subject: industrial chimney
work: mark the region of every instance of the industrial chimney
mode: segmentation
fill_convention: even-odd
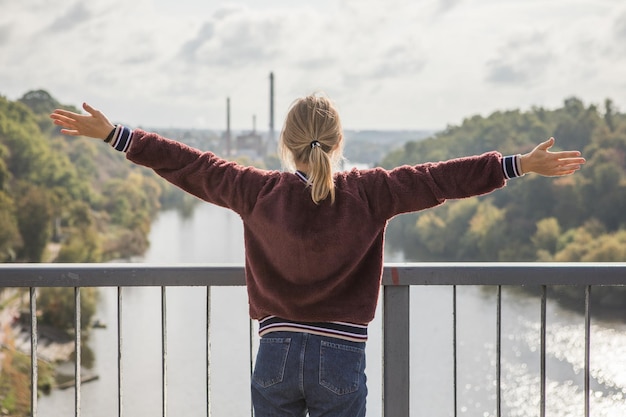
[[[269,129],[269,134],[268,143],[269,147],[275,147],[275,141],[274,118],[274,76],[273,72],[270,72],[270,88],[269,95],[270,100]]]
[[[230,157],[231,153],[231,136],[230,115],[230,99],[228,96],[226,103],[226,138],[225,136],[226,142],[226,153],[227,157]]]

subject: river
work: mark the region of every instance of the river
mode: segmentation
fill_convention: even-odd
[[[452,288],[434,286],[411,289],[411,416],[453,416],[452,343]],[[128,287],[123,289],[123,353],[122,351],[124,416],[144,417],[161,415],[161,289]],[[167,415],[191,417],[206,416],[205,358],[205,288],[167,288],[168,386]],[[187,218],[174,210],[162,212],[153,225],[150,236],[151,245],[142,262],[158,264],[193,263],[244,263],[243,231],[239,218],[228,210],[200,203]],[[459,416],[495,417],[495,330],[496,294],[494,288],[458,287],[458,368]],[[246,290],[241,287],[212,288],[211,391],[213,417],[250,416],[248,327]],[[539,327],[540,299],[504,287],[502,307],[502,376],[503,386],[502,409],[504,417],[539,416]],[[583,417],[584,316],[563,308],[549,298],[547,337],[547,417]],[[623,323],[594,321],[592,325],[592,379],[591,414],[595,417],[623,417],[626,413],[626,327]],[[87,343],[95,356],[95,363],[90,372],[98,374],[99,380],[83,384],[81,392],[81,416],[106,417],[117,415],[117,289],[103,287],[97,317],[108,324],[107,328],[93,330]],[[381,417],[381,353],[380,310],[370,328],[370,340],[367,345],[368,417]],[[74,416],[74,391],[68,388],[40,397],[38,415],[43,417]],[[402,261],[401,256],[386,253],[386,261]]]

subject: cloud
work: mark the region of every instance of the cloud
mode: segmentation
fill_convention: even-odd
[[[626,11],[623,11],[616,19],[613,26],[613,30],[615,41],[619,44],[624,45],[626,42]]]
[[[0,45],[3,45],[8,44],[13,27],[12,29],[13,24],[7,23],[7,24],[1,25],[0,26]]]
[[[179,56],[184,59],[191,61],[195,61],[198,49],[202,47],[205,43],[209,42],[214,37],[215,33],[215,28],[213,22],[205,22],[200,29],[195,37],[187,41],[180,49]]]
[[[192,64],[199,64],[211,67],[229,67],[235,69],[239,69],[270,60],[276,55],[280,45],[281,25],[279,19],[268,14],[258,13],[253,13],[245,9],[234,9],[230,8],[217,11],[210,20],[204,22],[194,37],[184,42],[179,50],[178,56]]]
[[[534,33],[530,35],[512,38],[504,45],[499,48],[499,56],[488,61],[486,65],[487,69],[486,82],[494,84],[519,86],[523,87],[535,84],[539,82],[541,77],[547,70],[553,58],[550,48],[548,37],[542,33]]]
[[[462,3],[462,0],[438,0],[437,14],[443,14],[450,11],[451,10],[458,6]]]
[[[48,0],[0,0],[0,54],[5,60],[0,67],[0,79],[5,80],[3,94],[15,97],[32,88],[42,86],[64,101],[91,100],[95,103],[109,103],[129,121],[146,125],[168,124],[181,126],[201,117],[207,125],[222,126],[225,96],[233,98],[233,124],[240,113],[248,127],[250,114],[263,114],[267,104],[267,73],[276,73],[276,109],[286,109],[293,97],[321,89],[345,107],[347,126],[371,126],[443,125],[471,113],[521,105],[549,105],[575,93],[583,98],[621,94],[626,40],[626,9],[615,0],[578,0],[574,7],[566,0],[547,2],[516,0],[497,2],[493,0],[434,0],[422,3],[403,0],[355,0],[303,2],[241,0],[208,2],[200,0],[185,0],[175,4],[158,0],[69,0],[64,7]],[[125,107],[118,103],[123,96]]]
[[[79,1],[72,6],[72,7],[68,9],[66,13],[53,21],[48,30],[55,32],[67,32],[71,31],[75,28],[91,18],[92,14],[87,8],[83,1]]]

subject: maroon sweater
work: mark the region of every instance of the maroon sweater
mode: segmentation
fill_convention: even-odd
[[[381,168],[335,173],[336,201],[332,205],[328,199],[317,205],[313,202],[307,185],[294,173],[261,170],[227,161],[210,152],[203,152],[152,133],[135,129],[127,156],[129,160],[152,169],[169,182],[206,201],[235,211],[243,219],[245,246],[245,267],[250,315],[255,320],[272,314],[285,319],[305,322],[336,321],[365,324],[373,319],[380,287],[383,264],[383,249],[385,228],[389,220],[398,214],[422,210],[442,204],[446,199],[457,199],[488,193],[505,185],[501,153],[493,152],[441,162],[399,167],[389,171]]]

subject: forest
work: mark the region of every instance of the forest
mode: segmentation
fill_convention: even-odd
[[[163,203],[167,205],[175,191],[154,174],[127,163],[122,154],[103,148],[103,144],[96,141],[60,135],[59,129],[52,124],[48,116],[54,108],[65,108],[76,111],[72,106],[64,106],[43,90],[27,92],[20,100],[13,102],[0,96],[0,262],[100,262],[143,254],[148,244],[147,237],[151,223]]]
[[[623,261],[626,257],[626,115],[617,111],[611,99],[606,99],[602,106],[585,104],[577,98],[566,98],[561,108],[499,111],[487,116],[472,116],[425,139],[411,140],[383,157],[378,165],[388,168],[497,150],[504,154],[524,153],[552,135],[557,139],[554,149],[576,149],[582,151],[588,163],[575,175],[559,178],[547,178],[532,174],[510,181],[506,187],[484,197],[449,202],[433,210],[402,216],[391,221],[386,242],[395,249],[403,250],[408,261]],[[122,153],[104,151],[98,141],[62,136],[48,118],[49,111],[58,107],[73,109],[58,102],[45,90],[27,92],[20,100],[13,102],[0,96],[0,262],[39,262],[53,259],[58,262],[101,262],[142,254],[148,244],[147,237],[151,223],[161,207],[180,199],[175,190],[149,171],[125,162]]]
[[[552,150],[580,150],[587,161],[580,171],[571,176],[552,178],[529,174],[522,178],[510,180],[505,188],[483,197],[447,202],[442,206],[421,213],[406,215],[392,221],[388,233],[388,244],[403,250],[408,261],[494,261],[616,262],[626,260],[626,116],[616,111],[612,100],[606,99],[601,109],[595,105],[586,105],[578,98],[567,98],[560,109],[534,108],[524,112],[517,110],[495,112],[487,117],[475,116],[465,119],[460,126],[451,126],[425,140],[409,142],[384,157],[380,165],[389,168],[399,165],[441,160],[496,150],[506,155],[529,152],[536,144],[553,136],[557,140]]]

